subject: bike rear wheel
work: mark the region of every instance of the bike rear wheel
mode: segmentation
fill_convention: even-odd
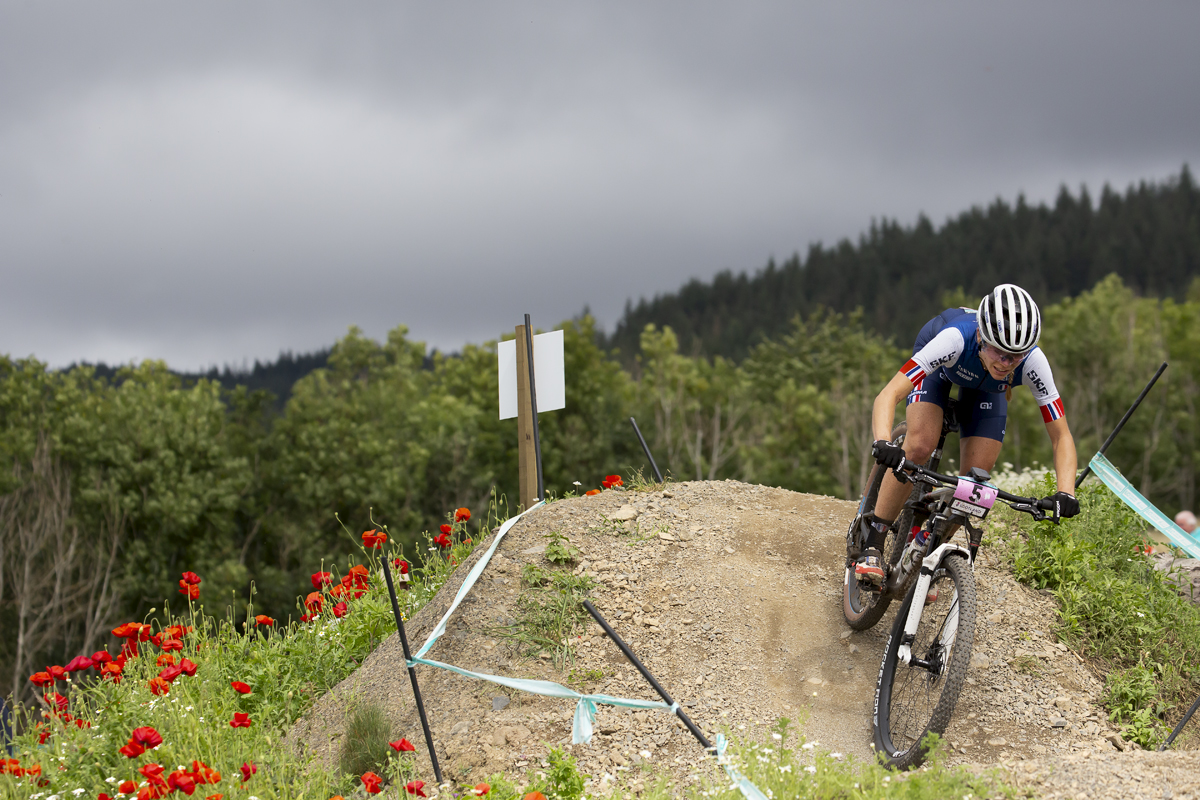
[[[891,602],[892,597],[883,597],[880,592],[861,586],[854,575],[852,565],[848,563],[844,578],[843,597],[843,613],[847,623],[853,630],[866,630],[876,625],[886,612]],[[848,532],[848,553],[858,532],[861,517],[874,510],[882,480],[888,470],[876,463],[869,475],[859,513],[855,517]],[[903,509],[895,527],[899,534],[888,534],[882,558],[891,570],[898,564],[912,523],[913,514],[910,509]],[[907,424],[902,422],[892,432],[892,443],[902,445],[907,431]]]
[[[913,660],[928,662],[926,667],[899,661],[899,650],[909,609],[913,602],[925,602],[926,598],[914,598],[915,584],[898,611],[881,666],[874,705],[874,729],[875,747],[893,767],[907,769],[920,765],[928,753],[928,733],[943,734],[950,721],[969,666],[975,626],[976,594],[971,564],[961,553],[952,553],[942,560],[930,583],[930,590],[937,590],[937,599],[925,607],[911,647]]]

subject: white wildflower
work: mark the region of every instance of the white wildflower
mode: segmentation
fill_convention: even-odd
[[[789,765],[780,766],[779,769],[781,773],[792,773],[792,765],[788,764]]]
[[[830,757],[834,759],[839,759],[843,758],[843,754],[839,752],[835,752],[830,754]]]
[[[777,741],[778,741],[782,740],[782,735],[778,733],[773,733],[771,737]]]
[[[805,767],[805,771],[811,774],[815,774],[816,770],[817,771],[815,766],[813,765],[809,765]]]

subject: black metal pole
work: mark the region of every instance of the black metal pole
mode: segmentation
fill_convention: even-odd
[[[415,671],[415,667],[409,666],[408,671],[419,716],[435,776],[439,785],[443,783],[443,779],[433,741]],[[406,664],[412,659],[395,588],[388,560],[385,556],[382,560],[385,578],[391,601],[398,632],[401,643]]]
[[[535,450],[535,456],[537,479],[537,500],[542,500],[544,496],[544,489],[537,406],[533,350],[533,333],[529,314],[524,314],[529,376],[529,387],[532,410],[533,434]]]
[[[1200,706],[1200,698],[1199,696],[1179,723],[1178,723],[1164,743],[1158,749],[1160,752],[1166,749],[1173,741]]]
[[[658,483],[663,483],[664,479],[640,430],[635,419],[632,415],[629,419],[648,459]]]
[[[1139,395],[1098,451],[1098,454],[1103,454],[1131,417],[1145,397],[1168,366],[1168,362],[1163,362],[1153,377]],[[1078,488],[1091,471],[1090,463],[1078,477],[1075,483],[1075,488]]]
[[[660,696],[669,706],[676,703],[603,617],[590,601],[585,600],[583,604],[585,608],[615,643],[630,662],[634,665]],[[711,743],[683,710],[680,706],[676,711],[677,716],[687,727],[692,734],[703,746],[707,750],[713,747]]]

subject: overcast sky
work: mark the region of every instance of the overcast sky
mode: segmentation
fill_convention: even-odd
[[[935,221],[997,197],[1051,200],[1061,184],[1118,187],[1200,165],[1200,3],[723,3],[249,3],[0,2],[0,352],[63,365],[81,359],[113,363],[160,357],[179,370],[273,358],[282,350],[309,351],[330,344],[355,323],[375,338],[404,323],[413,337],[446,351],[499,336],[528,313],[545,329],[589,307],[610,331],[629,297],[652,296],[725,269],[753,270],[819,242],[857,236],[875,216],[911,223],[922,211]]]

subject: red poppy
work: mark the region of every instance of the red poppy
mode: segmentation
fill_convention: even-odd
[[[180,666],[169,666],[161,670],[157,676],[170,684],[182,674],[182,670]]]
[[[137,790],[137,785],[133,781],[125,780],[118,787],[121,794],[130,794]]]
[[[162,744],[163,740],[161,735],[157,732],[155,728],[148,726],[144,726],[132,730],[130,742],[136,742],[147,749],[152,749]]]
[[[141,755],[146,749],[132,740],[117,751],[129,758],[135,758]],[[127,793],[124,789],[123,792]]]
[[[170,666],[175,664],[175,657],[168,653],[163,653],[156,658],[156,666]]]
[[[452,542],[449,536],[443,532],[433,538],[434,543],[438,544],[441,548],[446,548],[451,546]]]
[[[163,651],[182,651],[183,647],[182,642],[177,639],[166,639],[168,640],[163,640],[160,646]]]
[[[52,733],[50,729],[42,729],[40,722],[36,728],[41,730],[39,734],[38,741],[39,744],[45,744],[48,739]]]
[[[196,785],[195,779],[189,774],[181,770],[177,770],[169,775],[167,781],[168,785],[172,791],[181,791],[190,796],[194,792]]]
[[[182,580],[179,581],[179,592],[186,595],[191,600],[199,600],[199,585],[189,584]]]
[[[376,549],[381,547],[387,540],[387,534],[375,530],[363,532],[362,536],[363,544],[366,549]]]
[[[487,782],[478,784],[474,787],[473,792],[476,796],[484,796],[490,793],[490,786]]]
[[[471,518],[471,512],[466,507],[461,507],[455,510],[455,522],[469,521]]]
[[[623,486],[622,478],[618,475],[609,475],[600,483],[604,488],[608,489],[619,486]]]
[[[306,607],[309,611],[319,613],[323,607],[323,597],[320,592],[312,592],[307,595],[305,602]]]
[[[446,534],[452,533],[453,529],[450,524],[441,524],[440,527],[440,532]]]
[[[397,568],[402,576],[410,573],[410,563],[403,559],[398,558],[393,561],[393,566]]]
[[[249,780],[251,776],[257,772],[257,766],[251,762],[244,762],[240,769],[242,776],[242,781],[243,783]]]
[[[194,677],[197,671],[198,667],[195,663],[184,657],[180,662],[179,666],[183,674],[189,677]]]
[[[98,651],[92,654],[91,659],[96,669],[100,670],[103,664],[112,661],[112,656],[106,651]]]
[[[44,699],[47,704],[55,707],[60,711],[66,711],[68,704],[67,698],[56,692],[56,693],[44,695]]]
[[[73,721],[77,728],[83,729],[92,727],[90,721],[85,720],[77,718],[73,720]]]
[[[395,750],[399,752],[415,752],[415,747],[405,738],[398,741],[390,742],[389,745]]]
[[[192,769],[188,774],[191,776],[197,785],[220,783],[221,777],[220,773],[197,760],[193,760]]]
[[[416,795],[422,797],[428,797],[424,791],[424,782],[419,780],[415,780],[406,784],[406,791],[410,794]]]
[[[199,585],[201,582],[201,578],[196,573],[189,571],[182,573],[182,580],[188,584],[193,585]]]
[[[55,681],[49,672],[42,671],[36,673],[29,677],[30,682],[39,687],[44,688],[53,685]]]
[[[332,575],[328,572],[316,572],[311,577],[312,584],[315,589],[319,589],[324,585],[332,583]]]
[[[255,623],[258,625],[268,626],[272,626],[276,623],[274,619],[266,615],[257,615],[255,618]]]
[[[170,685],[167,681],[160,677],[154,677],[148,683],[148,687],[153,694],[161,696],[169,694]]]
[[[523,800],[546,800],[546,798],[540,791],[534,791],[529,793],[524,796]]]
[[[361,588],[366,588],[370,572],[364,565],[355,565],[350,568],[347,576],[355,585]]]
[[[381,777],[372,772],[368,771],[361,776],[361,781],[366,792],[370,794],[377,794],[382,791],[381,787],[382,781]]]
[[[102,792],[98,796],[97,800],[116,800],[106,793]]]
[[[155,763],[145,765],[138,770],[142,775],[152,782],[157,781],[162,782],[161,776],[164,770],[162,766]]]
[[[600,490],[598,490],[592,489],[585,492],[585,496],[592,496],[601,494]]]
[[[63,668],[68,672],[73,672],[82,671],[90,668],[94,666],[92,659],[85,656],[76,656]]]
[[[57,665],[47,667],[46,670],[51,676],[57,680],[65,680],[67,676],[66,670],[62,667]]]
[[[187,626],[173,625],[166,628],[163,633],[164,638],[179,639],[184,635],[191,632],[193,630],[192,626]]]
[[[332,612],[336,618],[342,618],[346,616],[348,612],[348,605],[344,602],[340,602],[332,607]]]
[[[122,664],[116,661],[112,661],[103,665],[101,672],[102,679],[110,679],[116,682],[120,682],[122,670]]]
[[[234,713],[234,719],[229,723],[230,727],[237,728],[242,727],[247,728],[251,727],[252,722],[247,713],[239,712]]]

